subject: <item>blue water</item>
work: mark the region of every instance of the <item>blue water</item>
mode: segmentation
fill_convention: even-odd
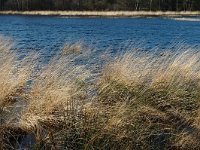
[[[169,18],[70,18],[46,16],[8,16],[0,15],[0,34],[5,36],[10,37],[15,41],[17,48],[24,52],[28,50],[42,50],[48,54],[57,51],[66,42],[72,43],[73,42],[80,41],[88,44],[94,47],[100,51],[103,51],[109,47],[114,51],[118,49],[124,45],[130,45],[134,47],[134,45],[140,46],[149,51],[153,48],[158,47],[162,50],[167,48],[171,43],[178,42],[183,42],[186,44],[194,46],[200,46],[200,21],[181,21],[173,20]]]

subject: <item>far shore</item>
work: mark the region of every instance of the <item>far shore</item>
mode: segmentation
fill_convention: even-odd
[[[178,12],[170,11],[165,12],[161,11],[0,11],[0,15],[32,15],[51,16],[58,16],[77,17],[168,17],[187,16],[195,16],[200,15],[200,11],[182,11]]]

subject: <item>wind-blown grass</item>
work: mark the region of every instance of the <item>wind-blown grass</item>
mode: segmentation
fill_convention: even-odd
[[[24,101],[23,106],[19,113],[14,126],[5,127],[5,122],[10,122],[11,116],[4,118],[1,128],[3,135],[0,142],[4,148],[23,148],[50,149],[146,149],[199,149],[200,145],[199,141],[200,129],[199,121],[200,115],[200,54],[198,50],[191,49],[180,51],[176,53],[168,52],[158,55],[144,53],[136,51],[131,51],[116,57],[106,63],[98,76],[92,74],[87,65],[81,65],[76,62],[76,58],[81,59],[83,53],[80,44],[70,45],[65,45],[62,51],[52,58],[48,64],[42,66],[32,78],[30,68],[26,69],[22,60],[17,66],[15,62],[15,54],[10,52],[9,43],[3,42],[1,48],[3,58],[10,58],[1,61],[5,64],[0,66],[2,72],[10,72],[18,66],[22,66],[23,70],[18,73],[15,72],[11,75],[19,78],[12,82],[10,76],[0,76],[1,88],[10,83],[11,90],[5,89],[9,93],[4,95],[5,91],[1,95],[1,102],[5,103],[6,97],[15,94],[18,100]],[[27,136],[32,139],[29,144],[24,142]],[[10,102],[0,106],[4,109],[11,104]],[[10,133],[14,134],[15,140],[8,134]],[[18,102],[13,100],[12,105]],[[36,63],[32,63],[27,65],[29,66]],[[17,108],[17,104],[12,106]]]
[[[1,37],[0,40],[0,54],[1,52],[0,59],[0,129],[1,133],[0,138],[0,146],[3,147],[4,145],[3,141],[4,139],[4,132],[5,130],[5,134],[9,134],[6,129],[13,128],[15,128],[18,121],[20,117],[19,115],[22,107],[23,107],[24,103],[25,91],[24,91],[27,85],[27,83],[30,79],[31,77],[32,71],[35,65],[32,61],[36,59],[36,54],[19,59],[16,54],[12,48],[12,44],[11,40]]]
[[[27,101],[27,106],[22,113],[21,118],[20,124],[23,129],[27,131],[32,131],[36,130],[35,135],[40,148],[42,146],[40,142],[46,138],[46,140],[51,140],[51,142],[56,142],[48,134],[55,134],[51,130],[57,131],[61,130],[66,126],[70,124],[79,118],[78,117],[82,110],[82,106],[85,100],[86,92],[83,90],[84,82],[90,75],[88,71],[84,69],[84,66],[77,66],[73,64],[71,59],[64,55],[65,56],[57,56],[52,59],[47,66],[44,66],[37,77],[33,81],[32,85]],[[46,136],[44,132],[48,133],[47,134]]]
[[[110,130],[105,132],[106,134],[110,132],[115,135],[118,140],[119,145],[115,144],[119,148],[123,142],[122,148],[135,149],[147,148],[147,149],[192,148],[199,148],[198,137],[194,133],[198,131],[198,126],[193,127],[195,117],[198,117],[199,107],[200,105],[199,100],[200,96],[199,92],[200,88],[200,53],[189,50],[178,54],[167,54],[158,57],[152,56],[148,56],[135,53],[128,53],[123,56],[118,58],[111,63],[107,65],[99,82],[99,94],[98,99],[102,104],[107,106],[106,112],[110,111],[106,128]],[[186,135],[193,139],[189,145],[185,140]],[[108,147],[109,149],[113,147]]]

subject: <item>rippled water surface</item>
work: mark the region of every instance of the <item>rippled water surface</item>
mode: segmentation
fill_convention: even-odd
[[[169,44],[175,41],[182,42],[183,40],[186,44],[194,46],[195,45],[200,45],[200,17],[196,17],[191,19],[184,19],[158,18],[75,18],[44,16],[6,16],[0,15],[0,35],[2,35],[13,38],[18,48],[24,50],[22,51],[35,49],[36,50],[41,50],[49,52],[53,52],[60,48],[65,42],[71,42],[82,41],[95,47],[99,50],[104,50],[109,47],[116,49],[120,47],[125,43],[132,43],[132,47],[136,43],[142,43],[141,46],[148,50],[154,47],[159,47],[160,49],[164,49],[169,46]]]

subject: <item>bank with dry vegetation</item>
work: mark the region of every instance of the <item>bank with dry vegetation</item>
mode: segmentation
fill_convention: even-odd
[[[11,50],[10,43],[2,38],[0,42],[0,70],[0,120],[0,147],[3,149],[21,149],[25,148],[32,149],[103,149],[131,149],[199,149],[200,127],[199,121],[200,115],[200,54],[199,50],[188,49],[177,53],[166,52],[160,55],[146,54],[142,52],[134,51],[130,51],[109,60],[104,66],[99,75],[93,74],[92,70],[84,65],[76,64],[76,59],[84,56],[80,45],[66,45],[63,50],[50,60],[48,64],[41,66],[37,61],[38,55],[32,53],[23,59],[18,59],[15,52]]]
[[[33,15],[52,16],[58,16],[77,17],[157,17],[161,16],[162,17],[181,16],[195,16],[200,15],[200,12],[198,11],[178,11],[180,12],[172,11],[0,11],[0,14],[3,15]]]

